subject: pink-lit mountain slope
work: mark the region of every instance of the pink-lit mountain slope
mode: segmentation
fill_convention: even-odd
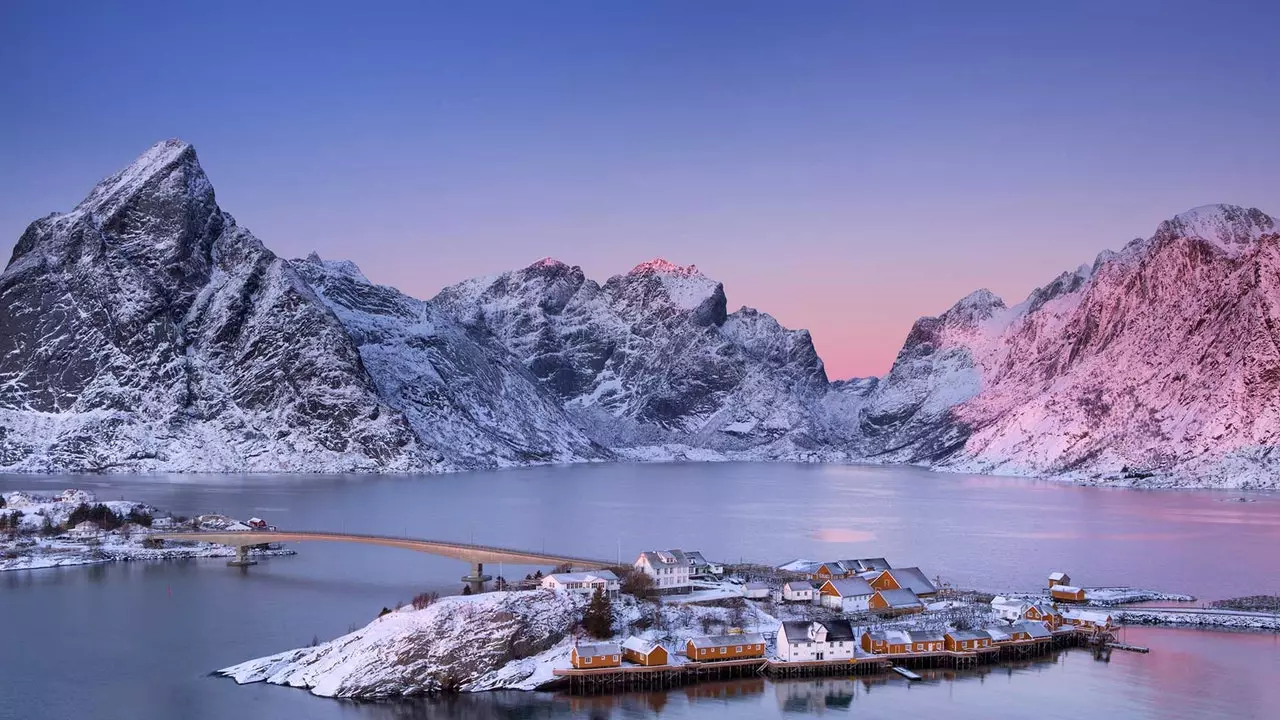
[[[917,321],[894,365],[860,407],[860,454],[888,461],[912,461],[974,471],[1231,487],[1276,487],[1280,469],[1280,341],[1280,229],[1272,218],[1257,209],[1217,205],[1197,208],[1162,223],[1150,239],[1133,241],[1120,252],[1103,252],[1093,264],[1062,275],[1012,308],[987,291],[974,292],[938,318]]]

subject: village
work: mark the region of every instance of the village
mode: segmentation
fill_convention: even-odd
[[[699,551],[642,551],[630,568],[550,574],[540,579],[541,588],[590,596],[595,604],[630,590],[642,598],[654,595],[664,603],[714,605],[752,602],[775,624],[726,628],[723,632],[659,639],[651,632],[604,639],[576,638],[566,663],[553,672],[573,690],[598,691],[759,674],[787,677],[844,673],[857,674],[894,671],[912,681],[920,678],[910,668],[941,667],[965,668],[996,661],[1023,658],[1074,645],[1090,645],[1105,653],[1114,647],[1139,650],[1115,642],[1113,616],[1106,610],[1084,607],[1088,595],[1063,572],[1049,573],[1043,596],[989,597],[940,586],[916,566],[895,568],[884,558],[792,562],[775,568],[746,566],[727,574],[725,566],[707,561]]]

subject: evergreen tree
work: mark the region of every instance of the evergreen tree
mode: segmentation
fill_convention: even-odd
[[[611,602],[609,598],[602,588],[597,588],[583,614],[581,623],[584,630],[593,637],[601,639],[611,637],[613,633],[613,624]]]
[[[464,586],[461,594],[465,596],[473,595],[473,592],[469,584]]]
[[[59,528],[53,524],[51,520],[48,516],[44,516],[39,531],[42,536],[50,536],[58,534]]]

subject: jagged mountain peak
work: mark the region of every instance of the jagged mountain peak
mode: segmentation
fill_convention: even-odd
[[[703,276],[695,265],[682,266],[671,262],[663,258],[659,257],[637,265],[628,272],[629,275],[663,274],[685,276]]]
[[[111,216],[131,199],[151,186],[173,180],[172,189],[193,196],[212,194],[213,188],[199,163],[194,146],[184,141],[174,138],[156,143],[141,154],[127,167],[100,182],[76,208],[76,212],[89,212],[101,220]]]
[[[1197,237],[1211,242],[1222,249],[1233,253],[1255,242],[1263,236],[1280,231],[1272,217],[1258,209],[1226,204],[1210,204],[1191,209],[1161,223],[1153,237],[1155,241],[1173,239],[1181,237]]]

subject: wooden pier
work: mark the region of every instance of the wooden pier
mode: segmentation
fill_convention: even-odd
[[[761,658],[712,662],[687,662],[680,664],[657,666],[628,666],[590,669],[558,668],[552,671],[557,681],[547,689],[558,687],[574,694],[599,694],[641,690],[662,690],[703,682],[755,677],[796,678],[831,676],[872,676],[897,672],[905,677],[913,670],[949,669],[962,670],[996,663],[1022,660],[1044,655],[1063,648],[1092,645],[1096,634],[1061,629],[1048,638],[1011,642],[971,651],[940,651],[865,655],[850,659],[791,662]]]

